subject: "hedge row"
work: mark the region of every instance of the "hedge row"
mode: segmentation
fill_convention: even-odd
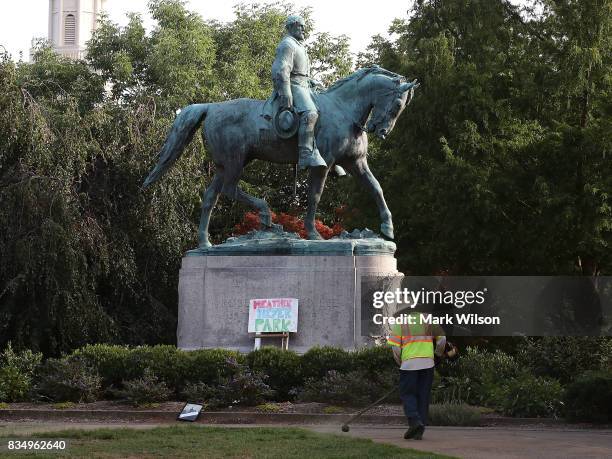
[[[198,397],[214,399],[218,405],[228,400],[240,399],[239,394],[254,391],[255,395],[247,397],[250,403],[261,399],[283,401],[299,398],[311,401],[328,401],[336,403],[348,403],[368,401],[396,382],[396,367],[390,349],[384,347],[366,348],[353,352],[331,347],[316,347],[301,355],[273,347],[265,347],[247,354],[221,349],[211,349],[184,351],[168,345],[129,347],[116,345],[97,344],[86,346],[60,359],[50,359],[25,372],[11,366],[3,372],[10,376],[11,371],[27,375],[27,381],[19,381],[19,390],[2,389],[3,384],[0,379],[0,401],[16,401],[39,398],[60,401],[90,401],[100,398],[121,398],[135,401],[160,401],[170,398]],[[338,374],[342,383],[334,385],[320,397],[315,393],[317,385]],[[4,386],[14,384],[9,381]]]
[[[101,399],[121,399],[137,405],[168,400],[186,400],[203,402],[210,407],[240,404],[254,405],[269,401],[293,400],[358,405],[372,401],[398,384],[398,372],[389,347],[366,348],[352,352],[330,347],[313,348],[303,355],[269,346],[245,355],[220,348],[185,352],[167,345],[132,347],[99,344],[84,347],[60,359],[41,360],[43,356],[27,351],[16,353],[9,346],[0,356],[0,402],[11,401],[38,400],[86,402]],[[533,417],[554,417],[565,416],[572,420],[602,422],[612,422],[612,373],[605,360],[598,370],[586,370],[567,382],[545,375],[538,375],[521,356],[513,356],[498,350],[494,352],[468,347],[456,362],[446,363],[438,367],[432,398],[433,403],[452,405],[466,404],[491,407],[510,416]],[[389,402],[400,402],[397,396],[388,398]]]
[[[98,344],[87,346],[66,357],[70,359],[79,358],[95,369],[102,379],[104,386],[120,386],[123,381],[142,377],[147,369],[170,387],[180,392],[186,384],[197,382],[212,385],[232,374],[232,367],[227,365],[229,358],[267,376],[267,384],[276,392],[279,399],[290,398],[290,392],[296,388],[301,387],[308,378],[322,378],[331,370],[342,372],[357,371],[369,376],[374,376],[387,370],[397,369],[389,348],[383,347],[365,348],[359,351],[349,352],[335,347],[314,347],[303,355],[273,347],[265,347],[245,355],[238,352],[221,349],[208,349],[189,351],[183,351],[171,345],[144,346],[131,348],[123,346]]]

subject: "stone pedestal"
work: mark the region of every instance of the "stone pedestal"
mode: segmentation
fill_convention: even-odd
[[[253,349],[254,335],[247,332],[249,299],[290,297],[299,299],[299,319],[298,332],[291,334],[289,348],[302,354],[314,346],[328,345],[351,349],[367,344],[368,338],[362,336],[361,307],[361,277],[365,275],[402,276],[397,270],[396,261],[392,253],[373,255],[326,255],[322,254],[300,255],[227,255],[203,252],[191,254],[183,259],[179,285],[178,347],[188,350],[206,348],[227,348],[247,352]]]

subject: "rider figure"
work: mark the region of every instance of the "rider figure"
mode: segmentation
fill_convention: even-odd
[[[287,33],[277,47],[275,60],[272,66],[272,74],[275,92],[280,99],[280,110],[294,108],[299,117],[298,143],[299,153],[298,167],[302,169],[309,167],[327,167],[315,144],[315,127],[318,117],[318,111],[313,99],[312,88],[321,85],[310,77],[310,63],[308,55],[303,43],[305,36],[305,23],[302,17],[295,15],[287,17],[285,26]]]

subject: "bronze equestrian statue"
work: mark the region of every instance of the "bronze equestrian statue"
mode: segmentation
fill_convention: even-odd
[[[215,166],[214,178],[204,193],[199,231],[199,248],[210,247],[208,231],[210,216],[220,194],[245,203],[259,211],[262,227],[266,229],[273,226],[269,207],[264,200],[250,195],[237,186],[244,169],[252,160],[298,165],[310,168],[307,212],[304,222],[309,239],[322,239],[315,227],[315,214],[329,170],[339,165],[358,179],[374,195],[381,220],[381,234],[393,240],[392,217],[384,199],[382,189],[367,165],[368,133],[374,133],[383,140],[392,130],[398,117],[410,102],[418,85],[417,81],[408,82],[406,78],[377,66],[360,69],[321,92],[312,91],[307,55],[293,54],[293,65],[288,64],[289,46],[298,49],[299,41],[293,34],[303,30],[303,21],[291,16],[287,22],[288,34],[280,44],[274,66],[275,93],[269,101],[241,99],[215,103],[189,105],[179,113],[160,153],[158,162],[145,181],[143,187],[147,187],[159,179],[174,164],[202,124],[205,144]],[[298,119],[300,126],[298,130],[294,124]],[[270,105],[275,113],[270,117]]]

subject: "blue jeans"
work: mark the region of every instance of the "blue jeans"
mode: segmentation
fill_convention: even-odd
[[[400,370],[400,397],[403,403],[404,411],[407,418],[410,424],[421,422],[426,425],[428,420],[428,412],[430,397],[434,374],[434,367],[426,369],[418,370]]]

